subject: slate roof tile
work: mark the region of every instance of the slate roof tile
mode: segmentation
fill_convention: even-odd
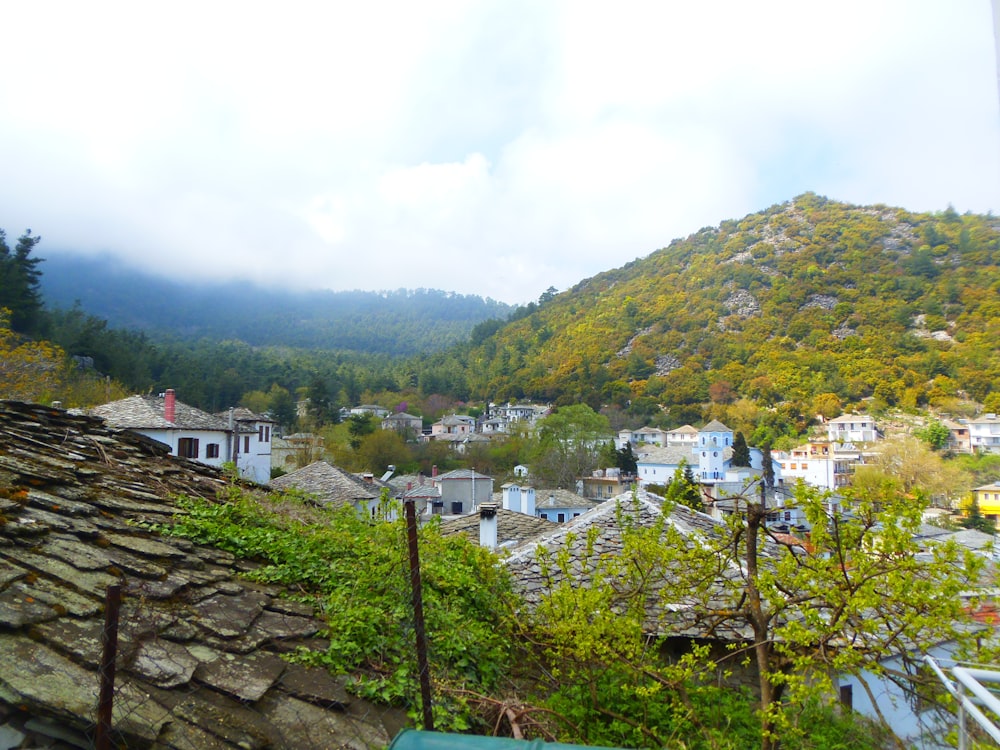
[[[292,488],[298,489],[314,497],[319,504],[333,508],[337,508],[352,504],[358,500],[372,500],[380,497],[380,488],[369,484],[354,475],[324,461],[316,461],[302,468],[276,478],[270,483],[273,488],[286,490]]]
[[[384,747],[404,718],[396,711],[347,695],[342,683],[323,670],[286,663],[279,655],[296,648],[325,648],[328,643],[317,635],[325,626],[308,604],[283,599],[279,587],[249,582],[238,575],[255,567],[225,551],[147,530],[150,523],[171,523],[179,495],[215,500],[226,483],[218,470],[170,456],[163,445],[126,430],[120,431],[95,418],[37,405],[0,400],[0,730],[18,736],[36,731],[61,732],[84,738],[94,730],[105,591],[109,584],[123,584],[114,724],[118,744],[131,748],[275,748]]]
[[[534,538],[558,526],[555,522],[502,508],[497,508],[497,542],[502,545],[509,543],[521,543]],[[479,537],[480,517],[477,512],[442,521],[440,528],[441,535],[465,534],[478,543]]]

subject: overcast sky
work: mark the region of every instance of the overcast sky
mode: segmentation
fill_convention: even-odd
[[[1000,212],[1000,120],[991,0],[735,0],[419,2],[72,2],[0,3],[0,225],[12,239],[28,227],[44,238],[36,254],[109,253],[126,265],[199,280],[236,278],[292,288],[368,289],[435,288],[523,303],[654,251],[672,240],[811,191],[853,204],[883,203],[917,211]]]

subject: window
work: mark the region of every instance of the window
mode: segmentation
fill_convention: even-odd
[[[266,425],[259,426],[258,437],[259,442],[264,443],[269,442],[270,436],[270,426]]]
[[[805,461],[801,464],[801,468],[802,470],[806,470],[808,465]]]
[[[548,520],[548,514],[544,512],[542,512],[539,514],[542,519]]]
[[[561,522],[565,522],[565,513],[558,513],[557,518],[558,522],[563,523]]]
[[[244,436],[244,443],[243,450],[244,454],[250,454],[250,436]]]
[[[197,459],[199,455],[199,442],[197,438],[180,438],[178,442],[178,456],[193,459]]]
[[[218,443],[210,443],[206,445],[206,458],[218,458],[220,454],[220,447]]]
[[[451,502],[451,511],[453,515],[458,515],[463,513],[463,506],[462,502]]]

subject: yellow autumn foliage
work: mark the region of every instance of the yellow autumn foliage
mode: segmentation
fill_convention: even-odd
[[[11,330],[9,325],[10,313],[5,309],[0,309],[0,398],[25,401],[44,402],[52,399],[64,379],[65,367],[65,354],[62,349],[48,342],[27,340]]]

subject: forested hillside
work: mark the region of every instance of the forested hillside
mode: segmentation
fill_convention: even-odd
[[[71,309],[77,301],[86,313],[106,320],[111,327],[144,332],[155,338],[191,341],[201,339],[240,341],[253,346],[277,346],[383,354],[402,356],[441,350],[465,340],[474,326],[487,319],[505,318],[513,308],[495,300],[428,289],[411,290],[334,292],[330,291],[290,292],[237,283],[198,284],[169,281],[118,267],[109,259],[94,259],[62,254],[45,256],[40,288],[48,308]]]
[[[583,400],[594,406],[613,404],[638,416],[656,414],[659,403],[684,420],[687,407],[710,402],[729,403],[744,396],[766,406],[782,403],[810,415],[827,403],[852,404],[871,397],[882,405],[912,407],[965,395],[980,401],[1000,388],[1000,218],[955,213],[918,214],[885,206],[857,207],[807,193],[790,202],[698,232],[623,267],[586,280],[542,305],[537,311],[472,344],[464,354],[472,397],[498,399],[526,397],[565,403]]]
[[[236,402],[251,392],[311,392],[335,405],[372,401],[392,406],[435,399],[440,404],[528,398],[558,404],[583,402],[610,415],[613,426],[649,424],[670,427],[717,417],[754,433],[755,444],[801,435],[816,414],[834,416],[844,409],[934,408],[954,413],[977,402],[995,410],[1000,404],[1000,218],[947,211],[924,215],[884,206],[856,207],[808,194],[756,214],[704,229],[632,263],[512,311],[498,303],[437,292],[357,293],[324,297],[247,296],[248,290],[166,290],[140,299],[108,293],[103,304],[136,309],[129,325],[149,324],[140,332],[113,315],[110,326],[100,315],[97,278],[83,273],[74,288],[85,307],[47,313],[41,335],[136,392],[175,386],[195,405],[214,410]],[[59,264],[49,260],[37,267],[50,302],[59,283]]]

